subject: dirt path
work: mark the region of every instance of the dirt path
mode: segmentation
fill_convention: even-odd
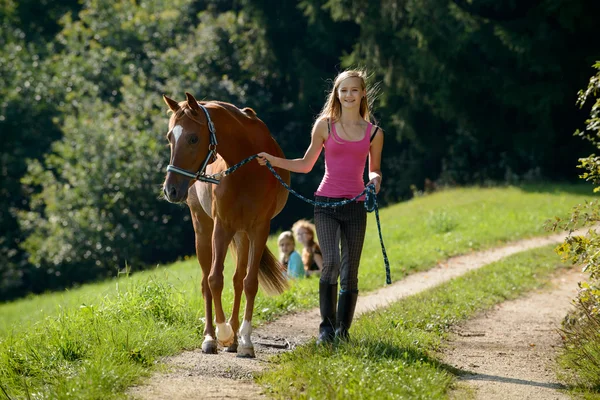
[[[149,400],[168,399],[251,399],[264,398],[259,387],[255,385],[252,378],[255,373],[269,367],[269,357],[275,354],[288,351],[316,336],[319,319],[319,311],[314,309],[309,311],[285,316],[273,322],[255,329],[253,333],[253,341],[255,345],[256,359],[240,359],[229,353],[221,352],[217,355],[203,355],[200,349],[184,352],[176,356],[165,359],[168,372],[155,374],[145,385],[131,388],[128,393],[132,398]],[[524,240],[494,249],[452,258],[428,271],[413,274],[389,286],[359,297],[356,311],[357,315],[376,308],[383,307],[390,303],[430,288],[475,269],[513,254],[530,249],[562,241],[565,235],[561,233],[545,238],[536,238]]]
[[[489,400],[558,399],[569,399],[570,397],[560,392],[561,385],[556,381],[554,369],[555,350],[560,344],[560,338],[557,330],[562,319],[571,307],[571,302],[577,291],[577,282],[584,280],[585,276],[575,268],[561,274],[553,282],[552,289],[530,294],[517,300],[501,303],[491,310],[454,328],[451,342],[443,357],[444,362],[468,373],[459,379],[475,390],[475,398]],[[465,397],[458,394],[457,398]]]

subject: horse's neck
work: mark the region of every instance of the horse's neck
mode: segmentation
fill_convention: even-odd
[[[239,120],[233,119],[233,123],[225,124],[219,124],[215,122],[217,141],[217,152],[226,162],[230,166],[235,164],[255,153],[252,151],[254,147],[247,134],[247,128],[243,127]],[[219,119],[225,122],[227,118],[231,119],[230,111],[224,109],[219,111],[224,115]]]

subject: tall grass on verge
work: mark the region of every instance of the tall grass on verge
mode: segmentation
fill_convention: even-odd
[[[454,375],[462,372],[440,362],[436,355],[451,326],[503,301],[517,297],[526,291],[542,286],[548,281],[551,273],[561,266],[550,246],[515,255],[472,272],[430,290],[395,303],[385,309],[369,313],[358,318],[351,331],[351,340],[336,347],[318,346],[313,342],[287,354],[278,357],[274,362],[275,368],[258,377],[258,381],[272,397],[279,399],[309,399],[314,398],[343,399],[378,399],[387,398],[410,399],[444,399],[454,380]]]
[[[600,398],[600,310],[598,306],[600,302],[600,289],[585,282],[581,284],[581,289],[575,302],[577,308],[563,320],[562,330],[564,345],[559,361],[564,370],[560,374],[572,387],[572,391],[590,391],[598,393],[596,398]]]
[[[46,318],[35,325],[28,332],[0,339],[0,381],[8,398],[25,398],[52,399],[56,398],[91,399],[101,399],[122,391],[129,386],[155,362],[157,356],[171,353],[198,345],[198,331],[201,327],[197,320],[197,311],[189,309],[182,294],[169,285],[154,279],[135,285],[125,292],[119,292],[113,297],[107,297],[98,305],[82,305],[76,309],[64,310],[56,316]]]

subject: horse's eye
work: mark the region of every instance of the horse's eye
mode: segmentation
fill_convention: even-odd
[[[198,141],[198,137],[195,135],[191,136],[190,136],[189,140],[189,144],[196,144]]]

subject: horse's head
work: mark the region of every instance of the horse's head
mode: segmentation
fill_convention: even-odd
[[[191,94],[186,93],[186,101],[179,103],[163,95],[163,99],[173,113],[169,122],[169,129],[167,136],[171,148],[170,164],[167,169],[167,174],[162,188],[168,202],[179,203],[187,199],[188,189],[196,179],[212,181],[204,176],[206,167],[216,155],[216,139],[213,125],[207,110],[197,102]]]

